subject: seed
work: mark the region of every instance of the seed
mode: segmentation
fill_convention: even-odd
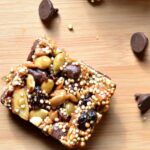
[[[26,82],[28,83],[26,83],[27,85],[27,89],[30,91],[28,92],[32,92],[34,90],[35,86],[35,82],[34,77],[30,74],[28,74]]]
[[[42,56],[37,58],[36,58],[34,62],[37,67],[41,69],[45,69],[49,68],[50,65],[52,61],[51,60],[48,56]]]
[[[66,111],[68,115],[72,115],[70,114],[73,113],[75,109],[75,105],[73,103],[69,102],[68,101],[65,105]]]
[[[63,50],[58,48],[53,51],[54,56],[58,55],[58,54],[63,52]]]
[[[64,65],[65,61],[65,56],[67,55],[63,52],[64,53],[59,53],[55,58],[53,64],[53,68],[54,74],[57,74],[60,70],[60,68]]]
[[[41,90],[46,92],[48,94],[51,92],[54,86],[54,81],[50,79],[48,79],[48,81],[43,82],[41,86]]]

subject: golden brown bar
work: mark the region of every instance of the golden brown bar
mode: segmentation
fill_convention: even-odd
[[[59,48],[48,38],[44,37],[37,40],[34,43],[31,51],[26,62],[18,67],[11,69],[6,79],[7,84],[5,88],[1,98],[1,102],[11,111],[23,119],[31,123],[43,131],[46,135],[51,136],[59,140],[63,144],[71,148],[77,147],[81,147],[85,146],[87,140],[90,138],[95,126],[101,119],[104,113],[108,111],[111,97],[114,93],[116,86],[112,82],[110,78],[105,75],[101,73],[96,71],[87,65],[82,62],[77,61],[71,58],[67,55],[65,51]]]

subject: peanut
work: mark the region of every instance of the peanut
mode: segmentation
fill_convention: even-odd
[[[43,82],[41,86],[41,89],[47,93],[48,94],[51,92],[54,86],[54,81],[50,79],[48,79],[48,81]]]
[[[45,69],[49,68],[50,65],[52,61],[51,60],[48,56],[43,56],[39,57],[34,60],[35,66],[36,66],[41,69]]]

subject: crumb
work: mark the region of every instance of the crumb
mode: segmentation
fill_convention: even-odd
[[[70,24],[69,23],[68,28],[70,31],[73,31],[73,26],[74,25]]]

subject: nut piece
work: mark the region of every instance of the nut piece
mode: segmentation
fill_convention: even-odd
[[[13,94],[12,105],[12,112],[20,116],[22,119],[27,120],[28,120],[29,116],[29,107],[28,102],[26,89],[22,88],[24,89],[19,89],[15,90]]]
[[[80,100],[78,99],[77,98],[77,97],[70,93],[68,95],[67,93],[68,100],[72,101],[72,102],[76,103]]]
[[[68,101],[65,105],[66,111],[68,115],[71,115],[71,112],[72,114],[75,110],[75,105],[73,103],[69,102]]]
[[[66,95],[66,91],[62,89],[58,90],[56,90],[50,95],[53,97],[57,96],[58,95]]]
[[[60,93],[59,95],[57,95],[50,99],[51,106],[54,108],[57,108],[55,107],[59,106],[64,103],[67,99],[66,93],[64,92]]]
[[[30,121],[33,125],[38,126],[39,126],[46,117],[48,115],[48,111],[43,109],[38,109],[40,110],[32,110],[29,115]]]
[[[56,111],[50,111],[49,113],[49,117],[53,123],[54,119],[55,121],[55,118],[58,118],[58,112]]]
[[[51,99],[50,98],[51,105],[53,108],[57,108],[56,107],[61,105],[62,104],[66,101],[66,95],[60,95],[56,96]]]
[[[34,60],[35,66],[36,66],[41,69],[45,69],[49,68],[50,65],[52,61],[51,60],[48,56],[43,56],[39,57]]]
[[[54,81],[50,79],[46,80],[48,81],[43,82],[41,86],[41,90],[46,92],[48,94],[51,92],[54,86]]]
[[[31,117],[29,121],[34,125],[38,127],[42,122],[43,121],[42,118],[38,117],[32,117],[32,119]]]
[[[48,111],[44,109],[41,109],[37,110],[33,110],[31,111],[29,116],[30,118],[34,117],[38,117],[42,118],[42,120],[48,115]]]
[[[53,64],[53,68],[54,74],[56,74],[60,71],[60,67],[62,67],[63,66],[65,62],[65,58],[66,54],[63,52],[64,53],[59,53],[55,58]]]
[[[35,82],[34,77],[30,74],[29,73],[26,80],[27,88],[29,91],[30,92],[32,92],[34,90],[35,86]]]

